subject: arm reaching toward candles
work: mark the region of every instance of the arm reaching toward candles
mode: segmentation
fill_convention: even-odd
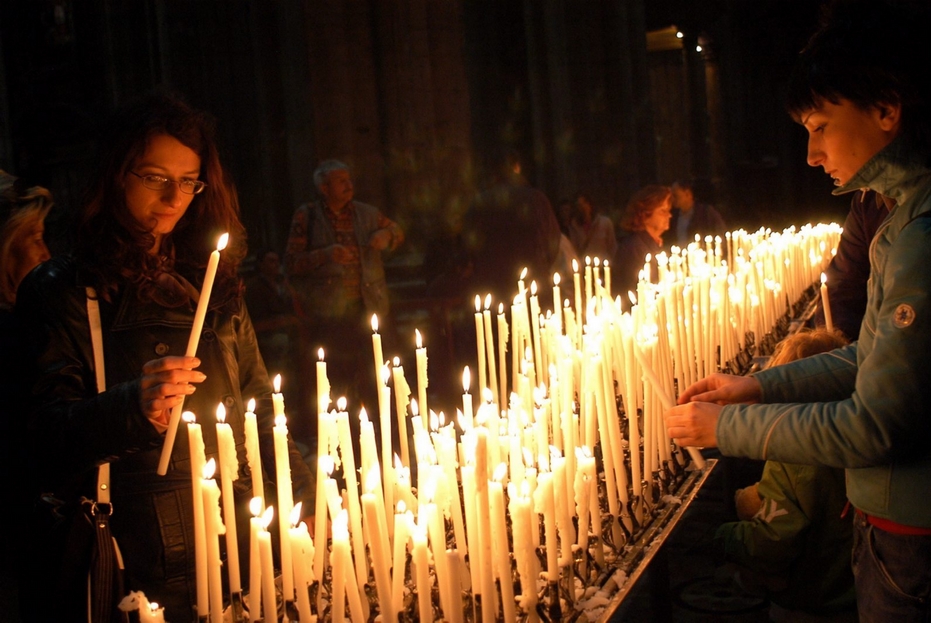
[[[706,377],[687,388],[679,397],[677,401],[679,405],[684,405],[690,402],[708,402],[720,405],[739,403],[752,403],[759,402],[762,398],[762,389],[759,381],[752,376],[739,376],[720,373],[716,373]]]
[[[722,407],[713,403],[701,402],[691,402],[670,409],[664,415],[667,431],[670,438],[675,440],[678,445],[685,447],[717,447],[716,429],[718,418]]]
[[[147,362],[143,365],[142,375],[140,382],[139,403],[142,412],[160,434],[167,430],[171,408],[184,401],[184,396],[194,393],[196,386],[192,383],[200,383],[206,379],[206,374],[192,369],[199,366],[201,362],[195,357],[165,357]]]

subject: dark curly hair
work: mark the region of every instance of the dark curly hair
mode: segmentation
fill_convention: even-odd
[[[207,113],[193,109],[175,95],[160,93],[147,96],[120,108],[108,124],[102,144],[103,151],[98,170],[87,192],[78,219],[75,255],[89,282],[106,298],[127,281],[137,287],[141,298],[166,303],[155,278],[165,266],[165,258],[171,258],[173,269],[199,288],[208,259],[222,233],[230,233],[229,247],[222,253],[212,298],[224,305],[237,300],[241,293],[241,281],[236,270],[246,253],[246,234],[239,218],[239,204],[234,184],[221,165],[216,145],[214,120]],[[171,136],[198,154],[201,161],[200,179],[208,184],[202,193],[196,195],[170,235],[165,237],[157,256],[149,253],[155,241],[154,235],[131,216],[126,203],[122,179],[144,153],[151,138],[160,135]]]

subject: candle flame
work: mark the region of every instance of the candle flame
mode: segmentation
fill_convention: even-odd
[[[555,286],[559,286],[560,284],[560,275],[557,271],[553,276],[553,281]]]
[[[359,417],[361,423],[369,423],[370,421],[365,408],[364,409],[364,405],[360,410]]]
[[[272,521],[274,517],[274,506],[268,506],[262,514],[261,521],[263,528],[267,530]]]
[[[579,264],[577,260],[573,258],[572,263],[572,268],[574,273],[578,273],[579,271]]]
[[[609,266],[609,262],[606,258],[603,262],[603,266],[606,270]]]
[[[254,398],[250,398],[247,405],[247,411],[250,412],[254,412],[256,404],[256,402]]]
[[[258,518],[262,513],[262,497],[252,497],[249,504],[249,509],[252,516]]]
[[[367,472],[365,480],[365,493],[373,493],[379,488],[380,480],[379,470],[377,464],[373,464],[372,468]]]
[[[419,416],[419,409],[416,398],[411,398],[410,403],[410,408],[412,417],[416,417]]]
[[[275,417],[275,426],[278,427],[283,428],[287,426],[287,420],[286,416],[282,414]]]
[[[471,380],[470,369],[468,365],[464,367],[462,377],[462,382],[464,393],[468,393],[470,388],[470,382]]]
[[[503,303],[499,303],[498,309],[498,313],[499,315],[503,315],[504,311],[504,308]]]
[[[394,369],[400,367],[400,361],[399,357],[394,357],[392,361]]]
[[[280,374],[276,374],[273,381],[274,392],[276,393],[280,393],[281,383],[281,376]]]
[[[397,514],[404,514],[406,510],[406,506],[405,502],[402,500],[397,503]]]
[[[419,349],[423,348],[423,343],[421,332],[420,334],[419,329],[415,329],[415,338],[416,348]]]
[[[342,412],[346,410],[347,402],[347,400],[345,396],[341,397],[337,400],[337,407],[340,412]]]
[[[318,355],[319,361],[324,361],[324,350],[321,346],[318,350]]]
[[[595,257],[593,261],[595,267],[599,267],[601,263],[601,261],[599,257]]]
[[[292,527],[297,527],[300,522],[301,516],[302,502],[297,502],[293,507],[290,513],[290,523]]]
[[[499,483],[503,482],[506,476],[508,471],[508,467],[506,463],[502,462],[497,465],[494,471],[493,476],[493,480]]]
[[[225,423],[226,417],[226,410],[224,405],[222,402],[218,404],[216,411],[216,418],[217,422],[221,423]]]
[[[490,293],[487,293],[484,302],[484,309],[489,311],[490,307],[492,298]]]
[[[494,396],[490,388],[485,387],[482,391],[482,397],[486,403],[491,404],[493,401]]]
[[[190,411],[186,411],[182,413],[182,418],[186,423],[191,424],[196,423],[196,417],[194,413]]]
[[[318,466],[327,476],[331,475],[335,467],[335,462],[332,456],[328,455],[321,455],[318,460]]]
[[[827,276],[823,271],[821,274],[821,282],[822,284],[826,284],[827,282]]]
[[[229,239],[229,234],[224,232],[219,238],[217,244],[217,251],[222,251],[227,247]]]
[[[202,469],[202,476],[204,480],[208,480],[213,478],[216,470],[216,463],[215,459],[211,457],[206,463]]]
[[[431,431],[437,431],[439,428],[439,418],[437,414],[431,409],[429,415],[429,424]]]
[[[521,271],[519,279],[522,280],[526,277],[528,272],[528,268],[527,267],[523,267],[522,271]]]
[[[377,314],[373,314],[371,318],[371,326],[374,333],[378,333],[378,319]]]
[[[475,310],[477,313],[481,311],[481,300],[480,295],[476,294],[475,297]]]
[[[381,375],[383,383],[387,386],[390,375],[390,371],[388,367],[387,363],[381,367]]]
[[[159,604],[156,602],[150,602],[149,604],[149,608],[151,613],[157,613],[157,612],[160,608]]]

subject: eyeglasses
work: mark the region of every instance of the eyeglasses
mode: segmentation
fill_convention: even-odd
[[[149,189],[159,191],[164,190],[172,184],[177,184],[180,191],[187,194],[196,195],[203,191],[207,184],[199,180],[190,180],[186,179],[178,181],[169,179],[165,177],[157,175],[147,175],[143,176],[130,170],[128,172],[137,177],[142,181],[143,186]]]

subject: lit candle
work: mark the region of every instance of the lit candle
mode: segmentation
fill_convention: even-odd
[[[262,620],[261,610],[262,592],[262,564],[260,548],[260,533],[265,529],[262,517],[262,497],[253,497],[250,501],[249,508],[252,515],[250,519],[250,563],[249,586],[249,620],[254,623]]]
[[[327,366],[324,357],[324,351],[322,347],[318,349],[318,360],[316,363],[316,379],[317,401],[317,410],[318,416],[328,411],[330,400],[330,386],[327,374]]]
[[[225,233],[219,238],[216,250],[210,254],[201,292],[200,293],[195,313],[192,329],[185,353],[187,357],[194,357],[196,352],[203,326],[212,289],[220,258],[220,253],[227,245],[229,236]],[[172,409],[157,471],[158,476],[166,474],[183,408],[183,395],[182,402]]]
[[[507,406],[508,385],[507,384],[507,363],[506,356],[507,346],[509,339],[509,331],[507,321],[504,312],[503,303],[499,303],[497,319],[498,337],[499,393],[499,404],[503,407]]]
[[[285,602],[290,602],[294,600],[293,572],[288,529],[289,525],[289,518],[293,505],[291,474],[288,444],[288,430],[285,416],[283,412],[275,417],[275,424],[273,428],[274,446],[278,500],[279,535],[280,543],[283,593]],[[280,384],[280,376],[276,376],[276,384],[275,389],[277,394]]]
[[[501,482],[507,473],[507,466],[504,462],[496,468],[494,478],[488,483],[492,545],[495,573],[500,583],[504,621],[516,621],[515,603],[513,591],[513,585],[505,515],[503,487]]]
[[[833,326],[828,289],[827,286],[827,278],[826,274],[822,272],[821,275],[821,281],[820,292],[823,310],[825,318],[826,328],[829,331],[833,331]]]
[[[416,358],[416,365],[418,388],[418,403],[422,413],[427,414],[429,413],[427,402],[427,388],[428,384],[427,367],[427,354],[426,349],[423,345],[422,337],[420,331],[415,328]]]
[[[272,553],[271,536],[267,529],[273,519],[275,508],[268,506],[261,517],[261,528],[257,536],[261,567],[261,586],[264,621],[276,621],[278,608],[276,594],[274,569]],[[256,586],[251,590],[258,590]]]
[[[279,416],[283,416],[285,413],[284,397],[280,390],[281,386],[281,375],[277,374],[273,380],[273,384],[274,390],[272,394],[273,410],[276,421]]]
[[[160,607],[158,603],[145,600],[145,604],[140,605],[139,612],[140,623],[165,623],[164,612],[164,608]]]
[[[480,390],[486,387],[486,352],[485,341],[484,322],[481,307],[481,299],[479,295],[475,296],[475,313],[474,317],[476,338],[477,342],[477,357],[479,388]]]
[[[349,524],[352,536],[352,557],[356,561],[355,570],[357,577],[352,584],[362,586],[366,581],[364,559],[364,547],[365,541],[363,532],[358,480],[355,458],[349,421],[349,414],[345,411],[347,402],[345,397],[340,397],[337,401],[337,413],[336,418],[339,440],[339,450],[348,498],[348,512]]]
[[[211,623],[223,623],[223,604],[221,566],[219,547],[219,535],[226,531],[220,515],[220,490],[214,478],[216,463],[212,457],[203,467],[201,488],[203,499],[207,561],[209,601],[209,616]]]
[[[374,492],[378,485],[377,465],[374,471],[370,470],[366,477],[366,492],[361,495],[363,518],[368,529],[368,542],[372,558],[372,562],[382,621],[387,622],[397,621],[397,615],[393,601],[390,576],[389,543],[383,508],[380,504]]]
[[[484,339],[487,355],[487,376],[489,386],[494,396],[498,396],[498,383],[495,354],[490,307],[491,301],[491,294],[487,294],[485,300],[483,314],[485,339]]]
[[[471,378],[470,370],[468,366],[465,366],[463,370],[462,381],[464,394],[462,398],[463,406],[463,414],[465,425],[466,423],[470,429],[473,425],[473,407],[471,394],[469,393]]]
[[[413,519],[412,513],[406,510],[406,504],[399,500],[396,514],[394,516],[394,541],[392,583],[392,604],[403,604],[404,583],[406,567],[406,561],[408,542],[410,540],[411,526]]]
[[[374,361],[375,378],[379,380],[381,369],[385,362],[384,362],[381,337],[378,331],[379,324],[377,314],[373,314],[371,318],[373,353]]]
[[[298,502],[291,511],[289,534],[292,553],[293,572],[297,598],[297,606],[301,621],[312,621],[308,588],[313,579],[313,568],[314,547],[305,523],[300,521],[302,503]]]
[[[216,412],[217,422],[216,426],[217,432],[224,519],[226,527],[226,538],[230,592],[233,594],[241,592],[241,586],[238,545],[235,515],[235,503],[232,482],[240,477],[238,471],[239,466],[232,429],[225,421],[226,411],[223,403],[219,403]]]
[[[415,567],[416,579],[416,588],[418,596],[418,604],[420,621],[433,621],[431,589],[429,571],[426,527],[418,524],[414,524],[412,533],[413,541],[413,563]]]
[[[581,277],[579,271],[579,265],[577,260],[573,258],[572,262],[575,310],[575,318],[577,329],[576,334],[573,338],[577,348],[581,346],[581,340],[584,322],[582,300]]]
[[[194,525],[196,584],[197,610],[198,616],[207,616],[209,609],[209,597],[206,540],[202,485],[203,470],[206,462],[202,431],[192,412],[184,412],[183,419],[187,423],[192,482]]]
[[[248,403],[247,411],[244,417],[244,430],[247,460],[250,470],[253,492],[253,496],[264,499],[264,488],[260,448],[255,409],[255,399],[251,398]]]
[[[411,464],[408,439],[407,418],[407,405],[409,404],[410,390],[409,386],[404,376],[403,368],[400,364],[400,359],[396,356],[393,360],[392,373],[393,377],[396,407],[396,416],[398,421],[399,435],[399,440],[401,448],[401,461],[404,466],[409,468]]]

